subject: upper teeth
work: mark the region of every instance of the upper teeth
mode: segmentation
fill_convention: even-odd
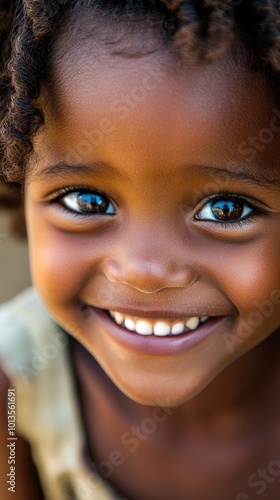
[[[182,321],[171,324],[165,321],[157,321],[153,322],[146,319],[134,318],[126,317],[122,314],[118,312],[112,311],[108,311],[117,324],[124,326],[128,330],[136,332],[141,335],[147,335],[166,336],[170,334],[177,335],[183,333],[186,327],[190,330],[195,330],[199,324],[204,322],[209,318],[205,316],[201,317],[192,317],[186,320],[187,321]]]

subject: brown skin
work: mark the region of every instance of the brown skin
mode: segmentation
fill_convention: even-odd
[[[82,408],[89,446],[88,452],[94,465],[100,466],[105,478],[112,482],[129,499],[169,500],[174,498],[181,500],[224,500],[230,498],[236,499],[239,492],[246,492],[251,495],[246,500],[259,498],[256,487],[248,487],[247,479],[261,467],[266,468],[274,458],[279,459],[280,440],[279,431],[280,403],[275,396],[279,386],[279,370],[270,370],[263,356],[271,360],[273,350],[280,347],[275,340],[265,343],[262,350],[257,348],[247,355],[247,367],[238,361],[228,372],[227,377],[218,376],[206,390],[192,400],[188,406],[161,409],[155,412],[153,407],[137,405],[123,395],[109,379],[87,351],[77,346],[75,352],[78,375],[82,387],[81,394]],[[225,401],[223,408],[213,408],[212,401],[225,394],[225,386],[230,389],[238,376],[242,381],[248,378],[247,393]],[[262,496],[265,500],[275,500],[279,495],[279,478],[274,479]],[[257,356],[265,374],[261,383],[257,378],[254,369]],[[154,431],[148,435],[151,424],[145,423],[147,418],[155,422]],[[115,449],[119,455],[112,454]],[[226,393],[232,395],[231,389]]]
[[[90,453],[96,463],[107,460],[112,450],[119,450],[125,459],[122,465],[115,466],[109,480],[132,500],[186,500],[223,500],[233,498],[246,489],[247,478],[261,465],[265,466],[279,454],[279,367],[278,343],[280,316],[279,306],[275,303],[270,314],[244,338],[237,340],[241,325],[280,287],[280,211],[279,132],[275,132],[272,141],[249,163],[240,151],[240,144],[269,126],[277,103],[259,75],[253,75],[236,66],[229,57],[206,68],[182,67],[166,56],[150,55],[138,59],[113,56],[105,51],[100,59],[92,60],[90,39],[77,48],[70,46],[66,65],[57,61],[54,70],[55,92],[45,91],[46,126],[36,137],[36,149],[40,159],[35,172],[26,179],[26,212],[33,280],[44,302],[56,321],[78,341],[73,344],[74,361],[81,387],[81,404]],[[141,311],[170,311],[175,316],[224,316],[224,320],[211,336],[179,356],[136,355],[115,342],[100,325],[94,313],[82,314],[80,306],[86,303],[102,309],[130,311],[133,307]],[[75,217],[63,210],[60,202],[51,203],[56,189],[77,185],[104,192],[117,208],[116,215]],[[220,192],[242,194],[262,212],[241,225],[222,224],[196,218],[212,196]],[[152,415],[159,398],[168,418],[133,451],[120,441],[123,434]],[[62,177],[42,178],[47,167],[60,163],[68,165],[78,163],[88,167],[88,174],[69,172]],[[137,102],[135,87],[143,88],[146,76],[152,74],[155,64],[161,64],[160,77],[150,79],[145,98]],[[85,132],[100,131],[103,118],[108,119],[107,130],[93,146],[85,143]],[[259,183],[220,175],[225,168],[229,172],[252,173],[259,178]],[[271,483],[262,497],[271,500],[280,495],[280,480]],[[105,168],[96,173],[89,168],[96,161],[112,165],[118,173]],[[120,98],[130,98],[129,113],[119,109]],[[264,184],[263,174],[275,179],[273,186]],[[256,489],[251,489],[249,498],[257,498]],[[224,336],[232,334],[230,347]],[[228,165],[238,161],[238,169]],[[205,167],[216,168],[211,173]]]

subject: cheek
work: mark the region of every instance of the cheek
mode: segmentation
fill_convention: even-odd
[[[29,236],[30,258],[31,271],[34,284],[43,297],[51,297],[59,302],[63,302],[73,299],[89,278],[89,257],[86,245],[83,244],[83,238],[79,235],[72,235],[58,231],[44,224],[41,220],[41,224],[34,223],[29,226]],[[92,252],[92,263],[94,266],[94,255]]]
[[[232,246],[220,257],[219,262],[217,258],[212,263],[212,268],[216,270],[215,276],[219,286],[242,314],[256,309],[258,303],[265,301],[270,300],[274,293],[280,289],[280,271],[279,260],[280,248],[279,237],[272,239],[265,237],[261,240],[252,242],[250,244],[238,245],[234,249]]]

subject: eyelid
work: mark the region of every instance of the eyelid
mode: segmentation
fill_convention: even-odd
[[[49,203],[53,204],[57,203],[61,200],[66,196],[77,192],[81,194],[86,193],[92,193],[100,195],[106,197],[114,207],[116,211],[117,207],[117,203],[112,199],[113,198],[99,189],[91,187],[84,186],[74,186],[67,186],[59,188],[52,193],[50,198]],[[73,210],[65,205],[61,204],[61,208],[67,213],[74,217],[84,217],[88,218],[91,216],[96,216],[103,217],[101,216],[115,215],[113,214],[109,214],[103,213],[97,214],[89,212],[81,212]]]
[[[252,208],[257,212],[262,213],[266,213],[265,208],[260,208],[264,205],[262,202],[242,193],[221,192],[206,196],[198,203],[199,207],[195,209],[196,212],[200,211],[207,203],[212,202],[219,201],[223,199],[234,201],[240,201],[248,205]]]
[[[200,223],[203,223],[209,225],[215,225],[216,229],[227,230],[233,229],[238,226],[243,228],[246,224],[250,224],[254,218],[260,215],[266,215],[268,212],[258,206],[258,202],[247,196],[248,195],[233,193],[225,193],[221,193],[210,196],[205,199],[200,203],[200,207],[196,210],[194,215],[194,219]],[[233,219],[229,219],[228,221],[209,218],[200,218],[199,215],[207,206],[208,204],[212,203],[213,205],[217,202],[223,200],[241,202],[244,206],[246,205],[253,211],[246,215],[241,218]]]
[[[93,193],[101,195],[107,197],[117,208],[118,204],[117,203],[112,196],[102,190],[101,189],[90,186],[80,185],[74,185],[70,186],[66,186],[57,189],[47,196],[47,201],[51,202],[50,203],[59,201],[63,196],[76,192],[85,193]]]
[[[83,185],[73,185],[71,186],[66,186],[56,189],[50,196],[53,200],[57,200],[62,197],[68,194],[75,192],[80,192],[84,193],[85,192],[89,193],[89,192],[93,193],[97,193],[107,197],[107,198],[111,199],[111,198],[108,194],[101,190],[97,188],[92,187]]]

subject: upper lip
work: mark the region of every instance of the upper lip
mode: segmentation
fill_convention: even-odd
[[[135,308],[131,309],[124,308],[116,306],[102,307],[102,308],[95,306],[91,305],[89,306],[98,309],[102,309],[106,311],[120,312],[124,316],[136,316],[142,318],[149,318],[160,319],[158,318],[167,319],[176,319],[196,317],[218,317],[228,315],[228,313],[215,311],[211,312],[206,308],[204,311],[196,312],[191,311],[191,312],[184,311],[180,312],[160,309],[156,310],[138,309]]]

